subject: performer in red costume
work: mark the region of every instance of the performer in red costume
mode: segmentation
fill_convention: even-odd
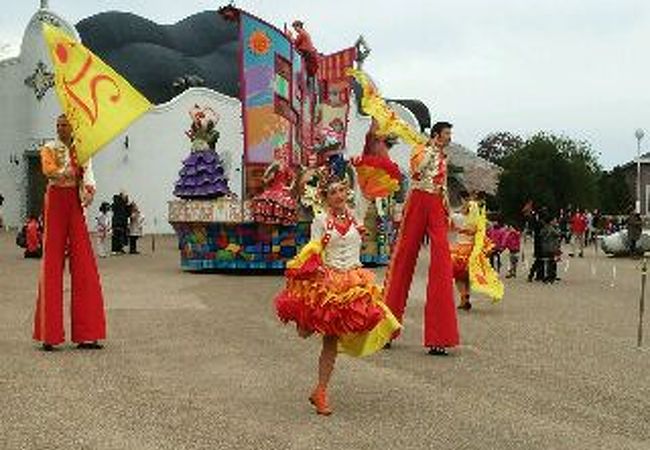
[[[424,322],[424,345],[430,348],[429,353],[433,355],[447,355],[446,348],[456,346],[459,342],[459,337],[453,290],[452,265],[447,234],[449,226],[449,210],[447,196],[447,166],[445,149],[451,140],[451,123],[439,122],[432,127],[430,143],[415,148],[411,156],[411,190],[408,195],[403,215],[402,225],[391,258],[385,281],[385,300],[387,305],[401,323],[419,251],[425,234],[429,237],[431,262],[430,261]],[[398,332],[392,337],[397,338]]]
[[[313,81],[318,71],[319,65],[319,59],[318,52],[314,46],[312,39],[309,33],[305,30],[303,21],[297,20],[292,23],[292,26],[296,33],[295,38],[291,39],[297,51],[304,57],[307,74],[309,79]]]
[[[43,343],[43,350],[51,351],[65,340],[63,322],[63,274],[66,248],[68,244],[70,253],[69,265],[71,274],[71,307],[72,339],[81,349],[102,349],[97,341],[105,338],[105,317],[101,284],[85,220],[83,208],[91,203],[96,189],[90,162],[81,165],[77,163],[71,125],[64,114],[57,118],[57,140],[47,143],[41,150],[42,170],[48,181],[44,205],[45,230],[43,247],[44,253],[39,282],[33,338]]]

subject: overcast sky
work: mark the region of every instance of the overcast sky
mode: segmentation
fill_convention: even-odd
[[[421,98],[430,108],[435,119],[454,122],[455,140],[473,149],[488,132],[505,130],[527,135],[542,130],[563,133],[574,138],[588,140],[600,155],[601,163],[607,167],[626,162],[636,156],[635,128],[642,127],[650,134],[650,1],[644,0],[350,0],[247,0],[235,4],[279,26],[296,18],[303,19],[319,50],[327,53],[349,46],[363,33],[373,51],[365,67],[388,98]],[[193,13],[222,6],[219,1],[185,0],[50,0],[50,8],[73,23],[98,12],[110,10],[130,11],[160,23],[173,23]],[[0,52],[6,43],[5,53],[16,53],[26,24],[39,5],[39,0],[4,1],[0,24]],[[643,142],[643,151],[650,150],[649,135]]]

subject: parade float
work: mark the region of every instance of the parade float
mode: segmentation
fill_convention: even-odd
[[[349,106],[350,80],[344,71],[353,65],[357,53],[354,47],[323,57],[318,73],[309,73],[308,60],[310,55],[298,51],[287,33],[239,9],[227,7],[218,11],[222,18],[238,25],[239,85],[243,139],[243,156],[237,171],[242,177],[238,180],[226,180],[219,165],[220,153],[232,151],[219,145],[214,135],[212,149],[205,140],[208,133],[226,133],[230,130],[219,130],[218,119],[197,104],[192,112],[192,129],[188,132],[191,142],[191,150],[180,171],[174,194],[179,198],[169,202],[169,219],[178,237],[182,268],[186,270],[235,269],[281,269],[308,240],[314,205],[301,196],[309,197],[309,180],[305,180],[305,168],[316,169],[327,163],[316,148],[343,149]],[[241,183],[241,196],[234,195],[228,188],[229,183]],[[336,135],[324,136],[325,128],[336,130]],[[334,138],[335,142],[322,145],[325,140]]]

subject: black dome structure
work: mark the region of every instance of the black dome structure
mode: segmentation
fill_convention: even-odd
[[[114,11],[97,14],[81,21],[75,26],[84,44],[123,76],[154,104],[161,104],[169,101],[179,93],[174,83],[183,78],[194,77],[201,80],[203,86],[232,97],[239,98],[238,25],[225,19],[215,11],[207,11],[196,14],[172,25],[160,25],[134,14]]]

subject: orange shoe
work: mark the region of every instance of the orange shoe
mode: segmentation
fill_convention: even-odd
[[[317,387],[314,391],[309,398],[310,403],[316,408],[317,414],[322,415],[329,416],[332,412],[328,404],[326,389],[322,387]]]

